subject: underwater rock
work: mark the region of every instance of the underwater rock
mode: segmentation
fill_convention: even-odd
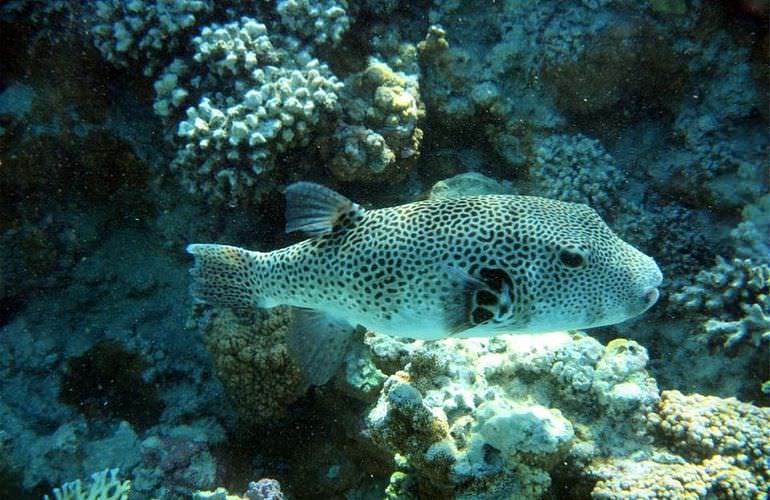
[[[504,454],[523,453],[544,454],[555,453],[568,448],[574,436],[574,430],[571,423],[563,417],[559,410],[552,410],[538,405],[517,407],[508,407],[504,404],[500,405],[493,401],[480,405],[477,412],[478,417],[485,420],[479,430],[486,443]]]
[[[135,490],[146,497],[154,497],[189,498],[193,491],[214,487],[222,471],[212,451],[212,446],[222,441],[224,437],[221,429],[206,429],[200,422],[197,426],[183,425],[155,428],[151,434],[143,439],[140,446],[142,461],[133,473],[133,485]]]
[[[489,194],[513,194],[512,184],[508,181],[499,181],[476,172],[470,172],[459,174],[450,178],[439,181],[433,185],[430,191],[429,198],[437,198],[457,196],[482,195]]]
[[[678,104],[685,87],[686,73],[681,57],[674,48],[672,41],[647,23],[635,17],[625,19],[621,17],[607,27],[590,35],[579,55],[572,59],[546,63],[543,73],[549,84],[554,86],[559,108],[566,113],[603,113],[603,119],[608,119],[613,107],[630,108],[643,101],[645,108],[672,112]]]
[[[149,363],[139,354],[129,351],[119,342],[106,340],[97,343],[81,355],[69,358],[67,362],[67,368],[61,379],[59,397],[60,401],[76,409],[90,419],[104,419],[117,418],[124,419],[141,429],[157,424],[163,411],[164,405],[155,385],[147,382],[143,378],[143,373]]]

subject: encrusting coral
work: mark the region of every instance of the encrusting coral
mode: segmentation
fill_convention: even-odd
[[[576,203],[583,203],[605,213],[618,205],[618,191],[623,182],[624,177],[612,158],[599,141],[587,137],[581,134],[573,135],[560,135],[556,134],[535,142],[534,161],[529,173],[538,193],[543,196]]]
[[[367,433],[378,446],[404,457],[398,473],[410,475],[411,481],[398,484],[417,483],[420,490],[459,497],[492,498],[504,491],[522,498],[540,498],[549,489],[554,468],[576,452],[589,461],[594,456],[647,446],[650,440],[644,433],[644,416],[658,400],[657,386],[645,371],[646,351],[633,341],[618,340],[605,347],[589,337],[556,333],[538,337],[522,335],[460,341],[448,341],[412,346],[409,364],[386,381],[377,404],[367,416]]]
[[[254,426],[268,424],[283,415],[287,405],[301,396],[307,387],[302,378],[301,373],[288,354],[285,341],[289,318],[286,308],[252,310],[240,317],[228,309],[211,310],[203,320],[202,329],[204,341],[212,357],[215,371],[236,407],[242,429],[246,431]]]
[[[685,498],[764,499],[770,485],[770,428],[767,424],[770,419],[770,409],[757,407],[731,398],[721,398],[696,394],[686,396],[677,390],[663,391],[655,408],[646,415],[646,428],[655,438],[655,451],[644,457],[611,457],[607,460],[596,460],[584,472],[598,479],[591,496],[600,499],[625,498]]]

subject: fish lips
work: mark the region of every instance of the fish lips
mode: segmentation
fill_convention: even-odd
[[[634,315],[640,314],[646,311],[654,305],[658,300],[660,296],[659,288],[662,282],[663,278],[662,274],[656,264],[649,285],[641,289],[641,291],[638,304],[632,307],[630,312]]]

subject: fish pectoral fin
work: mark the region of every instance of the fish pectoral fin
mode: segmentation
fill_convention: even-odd
[[[512,296],[510,276],[504,270],[491,268],[481,268],[478,273],[479,277],[475,277],[463,269],[447,266],[445,271],[447,295],[445,299],[445,309],[447,330],[450,336],[455,336],[466,330],[485,324],[491,321],[498,322],[510,312],[510,301]]]
[[[312,385],[322,385],[329,381],[341,364],[347,352],[355,330],[355,326],[346,321],[334,317],[326,313],[311,309],[293,308],[286,341],[289,354],[301,370],[307,382]]]
[[[444,289],[446,294],[443,301],[444,307],[444,320],[449,336],[455,336],[475,326],[471,320],[472,298],[476,292],[487,285],[475,278],[463,269],[446,265],[444,271],[445,284],[440,287]]]
[[[306,182],[297,182],[288,186],[285,191],[286,201],[286,232],[303,231],[312,236],[320,235],[347,229],[356,223],[363,217],[364,209],[339,193],[318,184]]]

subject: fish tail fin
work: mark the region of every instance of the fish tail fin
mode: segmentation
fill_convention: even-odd
[[[191,244],[186,247],[186,251],[195,257],[195,262],[190,272],[194,279],[191,289],[191,293],[195,300],[213,305],[237,308],[250,307],[265,307],[265,297],[261,286],[264,266],[264,253],[256,252],[232,246],[215,244]]]

